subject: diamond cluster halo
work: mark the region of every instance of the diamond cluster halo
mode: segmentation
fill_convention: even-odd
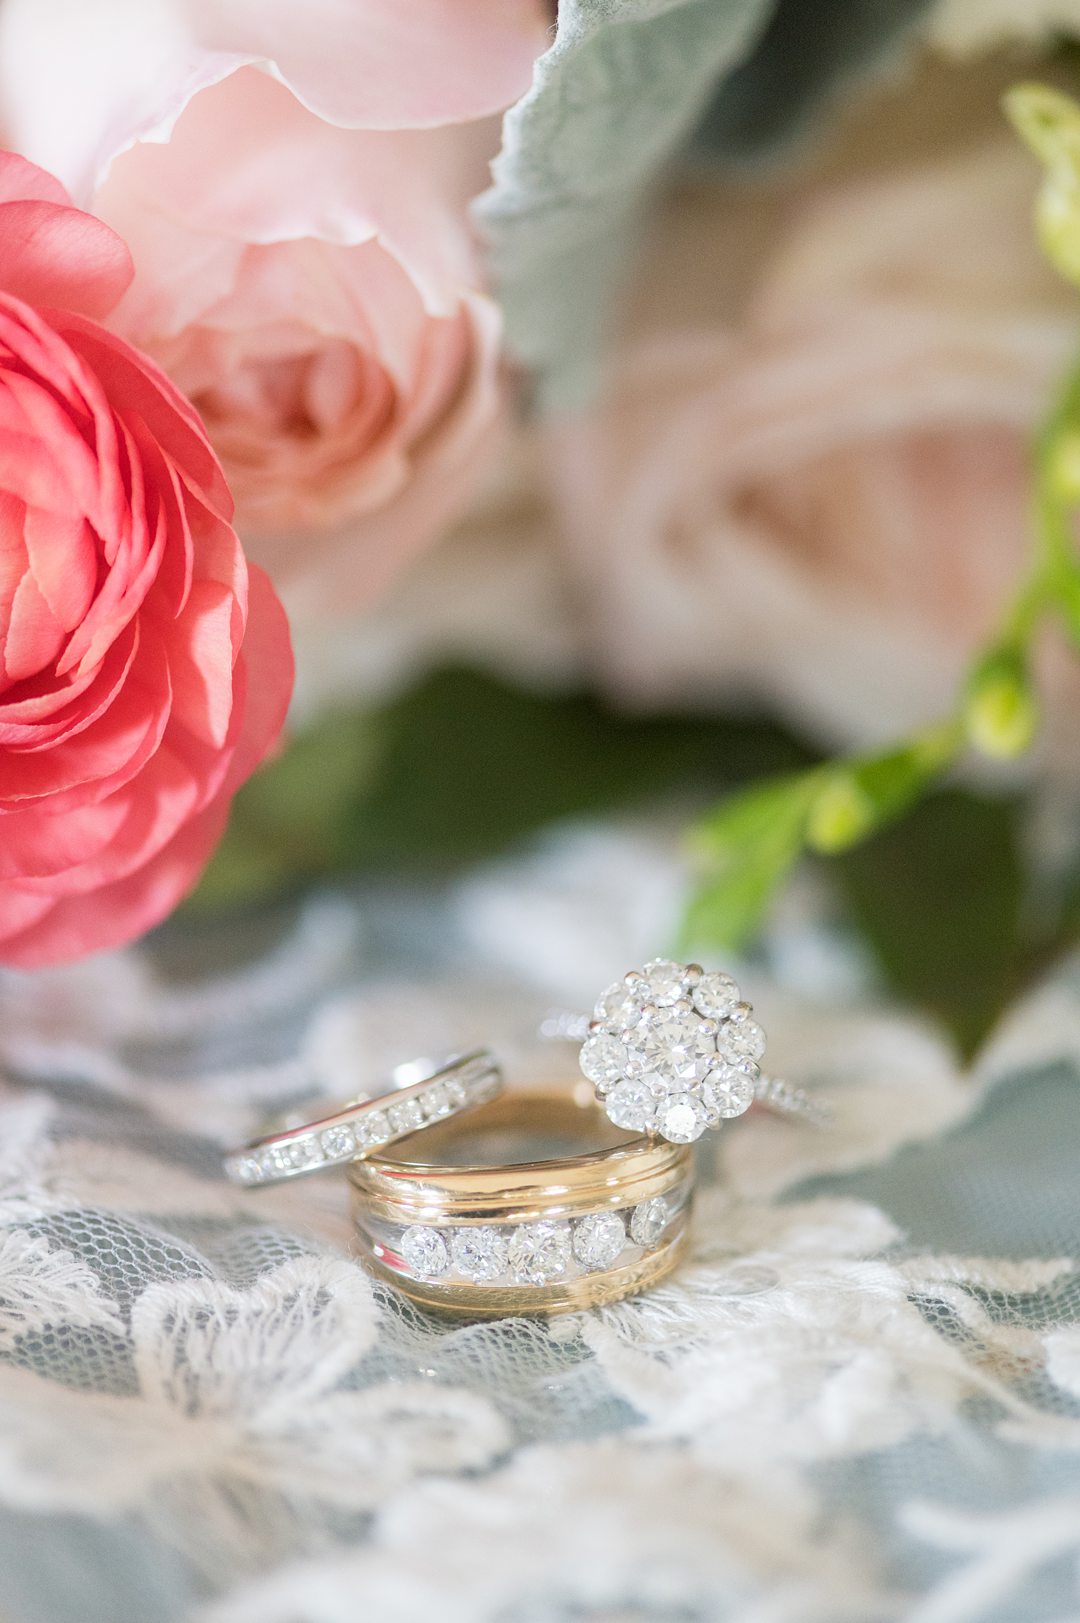
[[[707,1129],[746,1112],[757,1096],[766,1037],[733,979],[724,973],[658,958],[609,987],[599,998],[580,1057],[581,1070],[592,1084],[611,1122],[628,1131],[650,1133],[674,1143],[691,1143]]]

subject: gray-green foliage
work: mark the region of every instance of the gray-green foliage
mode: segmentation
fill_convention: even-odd
[[[654,176],[699,121],[717,81],[748,53],[771,11],[773,0],[561,0],[556,41],[537,64],[532,89],[505,118],[503,150],[494,168],[494,187],[478,204],[514,352],[534,371],[545,404],[574,404],[587,393],[597,346],[611,309],[610,292],[629,248],[635,216]]]
[[[477,204],[514,353],[531,369],[541,405],[551,408],[574,406],[588,397],[626,263],[633,254],[637,220],[657,175],[700,126],[704,143],[723,156],[744,158],[791,133],[840,80],[870,66],[920,16],[927,0],[561,0],[555,41],[537,65],[531,90],[507,115],[492,188]]]

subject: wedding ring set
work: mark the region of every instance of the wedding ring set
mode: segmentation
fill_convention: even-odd
[[[568,1016],[549,1017],[541,1034],[580,1042],[583,1080],[505,1089],[500,1067],[486,1050],[434,1064],[420,1060],[396,1069],[386,1092],[354,1099],[317,1119],[287,1123],[225,1158],[226,1175],[245,1188],[256,1188],[340,1165],[348,1170],[359,1253],[371,1272],[426,1307],[479,1317],[576,1310],[619,1299],[656,1282],[676,1264],[685,1244],[693,1187],[692,1141],[757,1105],[822,1125],[826,1112],[801,1090],[760,1074],[765,1037],[729,976],[658,959],[606,990],[591,1020]]]

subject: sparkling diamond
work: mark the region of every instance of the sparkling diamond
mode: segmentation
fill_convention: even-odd
[[[675,1094],[658,1108],[656,1119],[656,1130],[668,1141],[676,1143],[689,1143],[697,1139],[706,1127],[706,1112],[698,1099],[688,1093]]]
[[[278,1143],[265,1153],[263,1160],[264,1170],[278,1176],[302,1169],[321,1159],[321,1154],[316,1140],[311,1135]]]
[[[520,1284],[541,1285],[560,1278],[565,1274],[571,1255],[571,1236],[568,1224],[561,1222],[541,1222],[521,1225],[516,1228],[509,1243],[508,1256],[510,1271],[515,1282]]]
[[[358,1142],[367,1148],[386,1142],[391,1135],[391,1129],[386,1114],[381,1111],[362,1115],[354,1125]]]
[[[667,1225],[669,1214],[666,1200],[661,1195],[640,1203],[634,1208],[630,1221],[630,1234],[634,1243],[643,1248],[648,1248],[655,1244]]]
[[[287,1147],[291,1163],[297,1169],[305,1168],[321,1161],[323,1157],[318,1139],[313,1135],[307,1135],[291,1141]]]
[[[753,1069],[743,1067],[723,1066],[709,1074],[702,1087],[702,1098],[708,1118],[713,1121],[738,1117],[749,1109],[755,1099],[756,1079]]]
[[[407,1134],[423,1126],[425,1121],[424,1112],[419,1098],[415,1097],[397,1102],[390,1106],[387,1113],[391,1129],[396,1134]]]
[[[642,999],[640,992],[646,990],[642,987],[632,987],[622,980],[613,984],[601,996],[596,1005],[595,1017],[619,1030],[634,1025],[640,1018],[642,1010]]]
[[[320,1136],[321,1147],[325,1156],[331,1160],[348,1159],[356,1150],[356,1135],[351,1125],[341,1124],[324,1130]]]
[[[645,964],[644,978],[647,983],[649,1001],[661,1006],[674,1004],[684,997],[687,989],[687,973],[685,967],[669,960],[659,959]]]
[[[589,1271],[610,1268],[620,1255],[627,1238],[622,1216],[615,1212],[600,1212],[587,1215],[574,1224],[572,1245],[574,1254],[579,1263]]]
[[[469,1096],[465,1086],[459,1079],[451,1078],[443,1084],[448,1105],[447,1114],[451,1114],[465,1105]]]
[[[610,1034],[599,1032],[590,1036],[583,1045],[580,1058],[580,1066],[585,1076],[595,1084],[607,1083],[625,1074],[627,1061],[627,1050],[623,1043]]]
[[[446,1272],[450,1264],[450,1251],[445,1237],[439,1230],[421,1225],[414,1225],[405,1229],[401,1237],[400,1252],[412,1273],[424,1277],[436,1277]]]
[[[458,1271],[476,1282],[489,1282],[505,1274],[507,1268],[508,1238],[504,1231],[490,1224],[456,1228],[452,1236],[453,1262]]]
[[[637,1132],[644,1131],[652,1125],[656,1104],[656,1100],[647,1080],[642,1079],[622,1081],[608,1094],[604,1102],[609,1119],[616,1125],[630,1131]]]
[[[747,1060],[756,1062],[762,1058],[766,1045],[765,1035],[761,1027],[751,1020],[744,1019],[728,1022],[721,1026],[717,1039],[717,1048],[723,1058],[733,1061]]]
[[[643,1022],[623,1033],[627,1056],[623,1075],[629,1078],[643,1078],[650,1070],[649,1061],[643,1049],[644,1035],[647,1028]]]
[[[706,1017],[721,1020],[729,1018],[740,1001],[739,989],[731,977],[720,972],[704,974],[692,990],[692,1001],[699,1012]]]
[[[635,1044],[640,1043],[640,1050],[648,1067],[666,1077],[686,1082],[699,1079],[716,1052],[716,1035],[713,1027],[692,1010],[674,1009],[661,1013],[643,1024],[635,1036]]]
[[[659,1101],[666,1099],[673,1093],[686,1091],[686,1084],[669,1076],[656,1072],[646,1073],[641,1075],[639,1079],[643,1085],[649,1088],[654,1100]]]
[[[436,1084],[431,1087],[421,1096],[420,1104],[425,1120],[429,1121],[438,1119],[451,1113],[453,1107],[445,1086],[441,1084]]]
[[[234,1165],[235,1175],[242,1183],[251,1184],[261,1181],[263,1174],[263,1166],[260,1158],[254,1155],[241,1157]]]

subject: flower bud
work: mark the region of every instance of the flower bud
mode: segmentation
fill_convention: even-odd
[[[1036,203],[1036,222],[1041,245],[1052,263],[1069,281],[1080,284],[1080,107],[1073,99],[1045,85],[1026,84],[1015,87],[1005,98],[1005,109],[1015,128],[1044,165],[1046,173]]]
[[[1080,504],[1080,430],[1071,429],[1060,433],[1055,439],[1049,453],[1047,474],[1053,495],[1060,504],[1070,506]]]
[[[1014,651],[1003,651],[988,658],[977,671],[969,686],[965,709],[965,726],[970,743],[982,753],[996,759],[1012,759],[1025,752],[1030,746],[1037,731],[1039,717],[1037,703],[1022,656]]]
[[[873,827],[876,820],[874,804],[853,775],[842,768],[831,774],[811,806],[806,826],[806,843],[812,849],[824,854],[837,853],[857,843]]]

